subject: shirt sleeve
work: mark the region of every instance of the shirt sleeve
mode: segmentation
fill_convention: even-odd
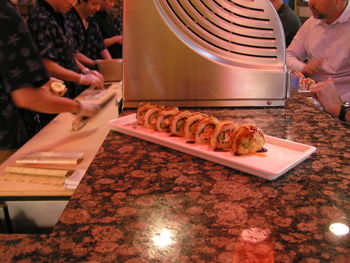
[[[305,65],[304,61],[307,59],[307,51],[305,47],[305,43],[308,32],[307,27],[308,29],[307,21],[299,30],[295,36],[289,47],[287,48],[286,53],[286,62],[288,69],[289,69],[294,72],[301,72]]]
[[[0,38],[0,63],[1,65],[0,70],[6,89],[9,93],[14,90],[24,87],[39,87],[46,83],[49,79],[48,73],[42,63],[38,52],[33,42],[27,26],[25,22],[19,14],[15,10],[8,8],[8,10],[0,16],[1,31]]]
[[[39,19],[35,16],[29,18],[27,22],[32,36],[38,49],[40,52],[41,57],[57,62],[59,57],[59,55],[54,43],[53,37],[58,37],[58,35],[55,28],[53,27],[49,30],[50,24],[51,23],[45,21],[44,19]]]

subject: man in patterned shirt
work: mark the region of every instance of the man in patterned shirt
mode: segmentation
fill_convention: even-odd
[[[102,0],[78,0],[78,4],[68,12],[67,16],[70,22],[71,26],[73,30],[73,34],[74,44],[76,48],[80,53],[77,54],[77,59],[85,65],[91,67],[95,66],[96,63],[95,60],[102,59],[112,59],[112,58],[108,50],[105,46],[103,41],[103,37],[99,27],[96,21],[92,18],[99,9],[102,3]]]
[[[43,59],[44,64],[51,76],[56,77],[65,81],[68,88],[67,96],[73,98],[79,94],[84,88],[76,84],[87,85],[92,85],[103,88],[103,76],[96,72],[91,71],[76,61],[75,56],[76,51],[73,40],[72,32],[65,15],[77,1],[73,0],[38,0],[38,6],[30,15],[27,22],[32,35]]]
[[[18,107],[49,113],[72,112],[87,116],[92,115],[100,108],[94,104],[88,103],[80,103],[70,99],[52,95],[48,90],[51,84],[50,78],[42,63],[38,52],[33,42],[26,24],[13,5],[7,0],[0,0],[0,23],[2,28],[0,32],[0,128],[0,164],[1,162],[1,156],[9,150],[18,148],[29,139],[26,129],[26,125],[32,125],[29,123],[25,124],[22,116],[22,112]]]

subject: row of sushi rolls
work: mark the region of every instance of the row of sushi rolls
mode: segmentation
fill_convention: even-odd
[[[180,110],[176,107],[168,107],[156,104],[144,103],[139,103],[136,114],[137,124],[157,131],[170,133],[174,136],[185,137],[189,143],[206,144],[210,145],[214,151],[232,151],[234,155],[243,155],[267,151],[264,147],[265,140],[263,131],[254,125],[250,124],[239,125],[232,121],[226,120],[220,120],[215,117],[199,112],[192,112],[188,110]]]

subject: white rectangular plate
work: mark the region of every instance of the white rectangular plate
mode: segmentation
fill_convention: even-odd
[[[223,152],[213,151],[209,145],[195,144],[191,144],[187,143],[188,139],[181,137],[173,137],[168,133],[160,132],[136,125],[136,114],[131,114],[126,116],[111,120],[108,122],[112,129],[122,133],[142,139],[167,147],[195,156],[235,169],[260,177],[270,180],[277,178],[309,157],[316,149],[315,147],[287,140],[265,135],[266,142],[264,146],[268,152],[237,156],[233,155],[232,152]]]

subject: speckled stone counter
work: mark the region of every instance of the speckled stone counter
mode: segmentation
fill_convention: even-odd
[[[287,108],[245,109],[200,109],[221,119],[229,119],[255,123],[270,135],[316,146],[317,150],[311,157],[274,181],[269,181],[176,151],[113,131],[107,137],[86,175],[70,200],[59,221],[50,235],[0,235],[0,262],[125,262],[129,263],[158,262],[220,262],[224,263],[253,262],[350,262],[350,234],[336,235],[330,231],[330,225],[340,222],[350,227],[350,129],[327,115],[302,96],[294,95],[293,99],[289,99]]]

